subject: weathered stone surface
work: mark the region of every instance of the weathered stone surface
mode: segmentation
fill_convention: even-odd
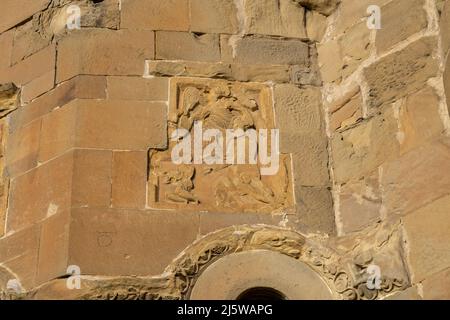
[[[11,54],[13,46],[14,36],[14,30],[9,30],[11,31],[4,32],[0,34],[0,46],[2,49],[0,52],[0,70],[4,70],[2,69],[7,68],[11,65]]]
[[[386,298],[385,300],[398,300],[402,301],[417,300],[422,300],[421,297],[418,292],[418,288],[414,286],[400,292],[398,292]]]
[[[355,91],[350,92],[340,100],[335,102],[331,104],[329,109],[330,115],[330,129],[334,131],[340,129],[344,130],[349,127],[353,125],[362,119],[362,107],[363,105],[362,96],[358,88],[355,94]]]
[[[172,32],[158,31],[156,34],[156,59],[173,60],[186,60],[210,62],[219,61],[220,57],[219,36],[215,34],[209,34],[197,35],[193,33],[181,32]]]
[[[422,282],[423,294],[425,300],[450,300],[450,268],[446,269],[433,275],[427,278]]]
[[[191,0],[190,5],[190,18],[191,20],[190,31],[194,32],[215,33],[224,33],[233,34],[238,32],[239,27],[239,23],[237,19],[237,9],[234,0]]]
[[[146,151],[129,152],[125,151],[123,152],[113,152],[112,175],[112,180],[111,205],[115,208],[132,208],[141,209],[145,208],[146,202],[147,165],[148,159],[148,155]]]
[[[153,78],[131,77],[107,77],[107,94],[109,99],[124,100],[139,100],[160,101],[164,101],[168,100],[168,78]]]
[[[426,11],[425,10],[425,0],[395,0],[382,7],[382,28],[377,32],[376,41],[376,47],[378,52],[380,53],[385,51],[394,45],[406,39],[410,36],[426,28],[428,24]]]
[[[307,38],[313,41],[320,42],[322,39],[326,31],[327,25],[327,20],[325,16],[315,11],[306,11],[306,26]]]
[[[337,182],[345,182],[354,178],[359,178],[372,171],[388,159],[392,159],[399,154],[399,143],[397,139],[398,126],[392,110],[386,110],[384,113],[369,120],[350,130],[335,134],[331,142],[335,177]]]
[[[37,266],[37,270],[36,281],[37,285],[44,283],[67,274],[68,251],[70,231],[70,218],[69,211],[65,211],[48,217],[43,221],[41,229],[41,235],[39,243],[39,258]]]
[[[184,31],[188,31],[189,27],[189,7],[188,0],[128,0],[122,1],[121,20],[121,28],[157,30]]]
[[[398,159],[384,164],[382,168],[383,170],[382,183],[384,191],[384,196],[383,203],[390,214],[399,214],[404,215],[425,205],[447,194],[450,187],[450,148],[448,139],[444,139],[434,142],[414,150],[404,155]]]
[[[296,230],[307,233],[316,233],[327,234],[331,236],[335,235],[336,231],[335,221],[332,198],[331,194],[328,188],[312,187],[299,187],[295,186],[295,193],[297,208],[297,215],[291,217],[290,221]]]
[[[447,60],[445,69],[443,77],[444,83],[444,87],[446,96],[446,100],[449,113],[450,115],[450,58],[450,54],[448,58],[447,56]]]
[[[448,54],[450,47],[450,4],[447,0],[446,2],[445,0],[441,15],[440,23],[440,27],[442,43],[442,48],[444,56]]]
[[[450,266],[450,256],[447,254],[450,250],[450,235],[448,231],[450,228],[450,218],[448,214],[450,207],[450,196],[446,195],[406,216],[404,219],[404,227],[406,231],[410,266],[412,275],[412,282],[417,283]]]
[[[72,190],[71,203],[72,207],[109,207],[111,202],[112,164],[112,152],[108,150],[75,149],[73,153],[73,173]]]
[[[30,102],[30,101],[47,92],[53,88],[55,83],[55,69],[54,69],[33,80],[22,87],[21,96],[21,100],[22,104],[26,104]]]
[[[410,44],[402,50],[385,57],[365,69],[364,73],[369,89],[369,96],[368,107],[375,108],[383,104],[402,97],[423,87],[427,79],[436,75],[438,69],[437,60],[433,56],[433,52],[437,45],[435,37],[424,37]]]
[[[68,36],[61,40],[58,46],[58,57],[56,82],[59,83],[81,74],[100,75],[143,75],[145,60],[154,58],[154,34],[152,31],[134,30],[122,30],[116,31],[105,29],[86,29],[84,30],[75,30]]]
[[[332,13],[340,2],[340,0],[292,0],[295,2],[309,9],[317,11],[325,15],[328,15]]]
[[[346,33],[342,37],[339,41],[344,65],[343,64],[342,76],[345,78],[352,74],[359,66],[364,60],[368,58],[372,47],[371,45],[370,34],[371,30],[367,28],[367,24],[363,22],[356,25],[348,29]]]
[[[20,108],[11,115],[10,124],[10,131],[14,131],[19,128],[40,117],[48,113],[55,108],[60,107],[77,98],[82,99],[99,99],[106,98],[106,78],[101,76],[78,76],[62,83],[55,88],[35,100],[24,108]]]
[[[9,14],[3,14],[0,23],[0,34],[7,30],[19,24],[23,21],[27,19],[37,12],[44,9],[48,4],[51,0],[3,0],[2,3],[2,11]]]
[[[372,174],[360,179],[349,182],[341,186],[338,194],[339,200],[339,218],[342,226],[342,230],[345,234],[360,231],[379,221],[382,203],[381,191],[379,185],[379,180],[378,173],[376,172]]]
[[[336,81],[339,82],[341,78],[341,71],[343,67],[343,59],[340,45],[339,41],[335,39],[331,41],[326,42],[317,46],[318,56],[318,62],[322,77],[324,82],[332,82]]]
[[[434,139],[438,138],[444,131],[444,126],[440,114],[440,101],[439,97],[431,87],[427,87],[420,91],[407,97],[400,109],[399,122],[400,120],[400,130],[399,137],[401,144],[401,152],[403,153]]]
[[[46,47],[50,43],[50,39],[45,39],[38,33],[32,20],[16,28],[14,32],[14,44],[12,48],[11,57],[11,64],[13,65],[19,62],[25,58],[41,50]]]
[[[80,209],[73,210],[72,217],[73,221],[70,229],[69,264],[79,265],[84,274],[119,275],[128,274],[148,276],[161,274],[170,262],[174,259],[190,244],[196,239],[198,232],[198,214],[194,213],[163,211],[165,212],[148,211],[101,209]]]
[[[8,218],[6,228],[7,232],[14,231],[24,228],[38,222],[47,217],[62,211],[67,210],[70,206],[71,199],[72,179],[73,157],[72,153],[68,153],[63,156],[48,162],[12,180],[10,188],[10,202],[8,210]],[[25,198],[21,195],[27,195]]]
[[[306,30],[303,22],[305,19],[305,9],[291,0],[244,0],[245,20],[245,32],[248,34],[258,34],[280,36],[296,38],[306,38]]]
[[[221,36],[222,60],[226,62],[233,62],[245,64],[278,64],[309,66],[309,45],[299,40],[281,40],[252,36],[245,37],[241,39],[236,40],[227,36]]]

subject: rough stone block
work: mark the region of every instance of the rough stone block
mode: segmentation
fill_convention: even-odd
[[[11,66],[11,54],[13,46],[14,34],[14,30],[10,30],[1,34],[0,35],[0,48],[3,48],[0,52],[0,71]]]
[[[22,87],[21,96],[21,103],[26,104],[37,97],[47,92],[53,88],[55,83],[55,69],[52,70],[33,80]]]
[[[121,28],[157,30],[180,31],[188,31],[190,22],[189,19],[189,4],[188,0],[122,0],[121,21]]]
[[[143,75],[144,72],[145,60],[154,58],[154,34],[152,31],[140,30],[119,30],[119,31],[104,29],[86,29],[72,31],[70,35],[62,39],[58,46],[58,54],[56,82],[59,83],[80,74],[93,75]]]
[[[423,294],[425,300],[450,300],[450,268],[449,268],[427,278],[422,282]]]
[[[22,22],[41,10],[45,9],[50,1],[51,0],[2,0],[2,11],[9,14],[3,14],[0,23],[0,34],[7,30]]]
[[[191,0],[190,5],[190,14],[191,24],[190,29],[192,32],[215,33],[233,34],[238,32],[239,27],[239,23],[237,19],[237,9],[234,0]]]
[[[450,196],[447,195],[423,207],[408,215],[404,219],[404,227],[406,232],[409,257],[408,256],[411,272],[412,282],[416,283],[420,282],[438,272],[450,268],[450,255],[447,254],[450,250],[450,219],[449,215],[450,205]]]
[[[438,141],[431,143],[407,153],[398,159],[387,163],[382,167],[383,171],[382,182],[385,195],[383,201],[388,213],[404,215],[429,203],[447,194],[450,189],[450,142],[445,138]]]
[[[377,31],[376,40],[376,47],[378,52],[381,53],[387,50],[394,45],[406,39],[410,36],[426,28],[428,24],[427,18],[427,14],[425,10],[425,0],[396,0],[389,3],[381,8],[382,14],[382,28]]]
[[[145,208],[146,202],[147,165],[148,159],[148,154],[146,151],[132,152],[123,151],[125,152],[113,152],[112,177],[112,184],[111,203],[113,208],[130,208],[141,209]]]

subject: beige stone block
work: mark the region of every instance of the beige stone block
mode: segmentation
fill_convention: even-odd
[[[3,70],[0,74],[0,82],[7,83],[12,82],[18,86],[26,84],[33,80],[42,76],[50,71],[55,70],[55,65],[56,49],[55,45],[50,45],[29,57],[9,68]]]
[[[360,121],[363,118],[362,113],[362,104],[363,106],[362,96],[359,91],[357,94],[345,101],[343,105],[337,106],[331,111],[330,120],[330,129],[334,131],[340,129],[344,130]]]
[[[306,32],[304,24],[301,22],[305,21],[305,9],[301,6],[290,0],[244,0],[245,20],[245,27],[244,29],[247,34],[255,34],[270,35],[297,38],[306,38]]]
[[[164,76],[182,76],[206,78],[224,78],[231,79],[231,68],[230,64],[219,62],[207,62],[185,61],[175,60],[171,61],[167,60],[152,60],[147,62],[148,75],[157,77]]]
[[[63,156],[48,162],[12,180],[10,188],[10,200],[6,230],[8,232],[21,229],[38,222],[50,216],[66,210],[70,207],[71,199],[72,179],[73,157],[72,153],[68,153]]]
[[[440,19],[440,28],[442,43],[442,48],[444,56],[448,54],[450,47],[450,4],[447,0],[446,2],[445,0]]]
[[[0,48],[3,48],[0,52],[0,72],[5,68],[6,68],[10,67],[11,63],[11,54],[13,46],[14,34],[14,30],[10,30],[1,34],[0,35]]]
[[[230,41],[230,37],[226,36],[221,37],[222,60],[226,62],[231,62],[243,64],[261,64],[290,65],[309,66],[309,46],[304,42],[295,39],[285,40],[251,36],[245,37],[241,39]]]
[[[191,24],[190,29],[192,32],[215,33],[220,33],[233,34],[238,32],[239,27],[239,23],[237,19],[237,9],[234,0],[191,0],[190,5],[190,14]]]
[[[375,108],[383,104],[400,98],[423,87],[425,82],[431,77],[436,76],[438,69],[437,59],[432,55],[437,45],[437,39],[433,37],[424,37],[412,43],[402,50],[391,54],[381,59],[375,63],[364,69],[364,76],[367,82],[369,89],[369,99],[368,104],[369,108]]]
[[[331,236],[336,234],[336,230],[335,221],[332,198],[330,190],[325,187],[307,187],[295,186],[295,196],[296,200],[297,214],[289,217],[289,222],[292,227],[301,232],[306,233],[316,233],[327,234]]]
[[[425,10],[425,0],[396,0],[389,3],[381,8],[382,16],[382,28],[377,30],[376,41],[376,46],[378,53],[382,53],[401,41],[405,40],[412,35],[426,28],[428,24],[427,18],[427,14]]]
[[[348,29],[346,33],[339,39],[340,45],[343,61],[343,65],[342,76],[345,78],[349,76],[359,67],[361,63],[369,57],[372,48],[371,41],[371,30],[367,26],[365,22],[356,25]]]
[[[41,10],[45,9],[50,1],[48,0],[2,0],[2,8],[3,12],[8,13],[4,15],[0,22],[0,34],[7,30],[24,21],[33,15]]]
[[[55,83],[55,68],[39,77],[26,84],[22,87],[21,96],[21,102],[26,104],[37,97],[47,92],[53,88]]]
[[[245,82],[253,81],[256,82],[265,82],[270,81],[276,83],[286,83],[290,82],[291,78],[290,71],[290,67],[286,65],[258,65],[236,64],[232,63],[231,66],[231,75],[228,79]]]
[[[450,54],[448,58],[447,56],[447,60],[445,69],[443,77],[445,94],[446,94],[446,100],[449,113],[450,115],[450,58]]]
[[[450,185],[450,144],[447,138],[437,141],[416,149],[404,155],[398,159],[384,164],[382,168],[383,172],[382,181],[384,192],[384,197],[383,202],[389,214],[399,214],[403,215],[415,210],[449,193]]]
[[[129,101],[110,100],[106,101],[92,100],[78,100],[74,105],[77,109],[77,132],[75,145],[78,147],[89,148],[144,151],[151,147],[156,148],[164,148],[167,144],[167,105],[161,102]]]
[[[213,232],[219,230],[229,227],[233,226],[252,225],[256,225],[260,224],[278,226],[283,218],[281,215],[273,215],[253,213],[213,213],[202,212],[200,215],[200,234],[205,235]]]
[[[145,208],[146,202],[147,165],[148,159],[148,153],[145,151],[141,151],[137,152],[113,152],[112,175],[112,196],[111,201],[112,207],[119,208],[132,208],[141,209]]]
[[[38,263],[36,284],[39,285],[67,274],[68,260],[68,255],[70,223],[70,211],[67,211],[52,215],[42,222],[41,229],[41,236],[39,240],[39,259]]]
[[[440,113],[440,99],[432,87],[427,87],[420,91],[407,97],[400,110],[400,122],[401,130],[400,134],[401,144],[401,152],[404,153],[411,150],[416,147],[433,140],[439,137],[444,132],[444,128]]]
[[[39,119],[28,124],[13,134],[10,134],[7,141],[6,152],[6,171],[10,177],[14,177],[36,166],[37,165],[39,149],[39,140],[41,129],[41,120]]]
[[[313,41],[320,42],[325,34],[327,26],[327,17],[315,11],[308,11],[310,10],[306,11],[306,26],[308,40],[309,39]]]
[[[52,90],[34,100],[24,108],[20,108],[10,115],[10,131],[14,131],[22,126],[27,124],[35,119],[44,115],[56,108],[64,105],[76,98],[85,99],[99,99],[106,98],[106,78],[101,76],[86,76],[78,76],[60,84]]]
[[[143,75],[144,72],[145,60],[154,58],[154,34],[152,31],[136,30],[119,30],[119,31],[104,29],[85,29],[72,31],[68,36],[61,40],[58,46],[58,54],[56,82],[59,83],[80,74],[99,75]]]
[[[422,299],[418,292],[418,288],[414,286],[410,287],[403,291],[401,291],[389,296],[385,299],[383,300],[398,300],[402,301],[417,300],[422,300]]]
[[[0,238],[0,263],[4,264],[3,263],[14,259],[15,257],[28,255],[37,254],[39,246],[40,230],[40,226],[36,224],[37,225],[30,226],[21,230],[8,235],[4,237]],[[30,267],[30,271],[36,272],[35,271],[36,266]]]
[[[168,78],[153,78],[131,77],[107,77],[107,91],[109,99],[122,100],[139,100],[162,101],[168,101]]]
[[[429,277],[425,279],[422,283],[422,287],[423,295],[425,300],[450,300],[450,267]]]
[[[376,172],[363,178],[349,182],[341,186],[338,196],[339,198],[339,220],[342,226],[342,230],[345,234],[360,231],[374,224],[380,220],[380,215],[382,203],[381,190],[380,190],[378,173]]]
[[[335,39],[324,43],[317,46],[318,56],[318,63],[322,77],[324,82],[340,82],[341,76],[341,71],[343,67],[343,58],[339,41]]]
[[[392,109],[388,109],[383,113],[362,123],[355,127],[340,133],[336,133],[331,140],[333,161],[335,178],[338,183],[342,183],[354,179],[358,179],[373,171],[384,162],[394,158],[399,154],[399,143],[397,139],[398,125]]]
[[[207,34],[197,35],[193,33],[183,32],[174,32],[158,31],[156,34],[156,59],[169,60],[187,60],[209,62],[219,61],[220,57],[219,36],[216,34]]]
[[[16,255],[14,258],[3,263],[2,262],[2,266],[10,270],[14,270],[14,278],[18,278],[23,289],[30,290],[36,287],[36,279],[38,256],[38,249],[30,251],[25,254]]]
[[[97,209],[80,209],[73,210],[70,237],[70,264],[79,265],[84,274],[96,274],[116,276],[121,275],[135,275],[148,276],[161,274],[170,262],[174,259],[189,245],[196,239],[199,228],[199,221],[198,214],[166,211],[160,212],[129,210]]]
[[[72,207],[109,207],[111,202],[111,182],[112,176],[111,172],[112,162],[112,151],[106,150],[77,149],[73,151],[74,161],[73,173],[72,192]]]
[[[51,38],[44,38],[40,33],[35,30],[35,24],[32,19],[24,24],[19,26],[15,29],[14,36],[14,45],[11,54],[11,64],[13,65],[21,61],[25,58],[41,50],[49,45]]]
[[[406,239],[409,250],[408,258],[411,272],[412,282],[416,283],[420,282],[438,272],[450,267],[450,232],[450,219],[449,215],[450,205],[450,196],[446,195],[406,216],[404,219],[404,226],[406,233]]]
[[[179,31],[188,31],[190,22],[189,19],[189,5],[188,0],[122,0],[121,21],[121,28],[158,30]]]
[[[76,106],[77,102],[75,101],[53,111],[43,117],[42,118],[42,125],[40,137],[39,154],[39,162],[45,162],[58,156],[64,153],[75,146],[77,130],[77,110]]]

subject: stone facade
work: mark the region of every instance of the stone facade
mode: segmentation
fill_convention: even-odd
[[[236,298],[245,290],[266,284],[290,298],[344,299],[450,299],[450,0],[3,0],[0,25],[0,299],[157,299]],[[279,129],[279,169],[275,175],[262,175],[263,164],[175,164],[170,157],[176,149],[175,133],[182,129],[192,135],[198,122],[217,132]],[[371,28],[368,7],[375,5],[381,10],[381,28]],[[78,268],[81,288],[72,290],[67,286],[73,265]],[[66,26],[75,5],[79,10],[79,25],[73,31]],[[231,283],[217,281],[217,292],[212,292],[209,280],[226,271]],[[290,276],[294,283],[308,283],[309,294],[289,287]],[[244,265],[254,272],[247,277],[240,268]]]

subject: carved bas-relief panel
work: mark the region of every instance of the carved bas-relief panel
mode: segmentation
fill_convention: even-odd
[[[280,155],[278,151],[278,134],[274,127],[273,103],[271,89],[267,86],[259,84],[232,82],[218,80],[183,78],[173,78],[171,84],[168,131],[169,143],[167,150],[149,150],[149,207],[159,209],[179,209],[212,212],[260,212],[264,213],[285,212],[293,206],[290,159],[289,155]]]

